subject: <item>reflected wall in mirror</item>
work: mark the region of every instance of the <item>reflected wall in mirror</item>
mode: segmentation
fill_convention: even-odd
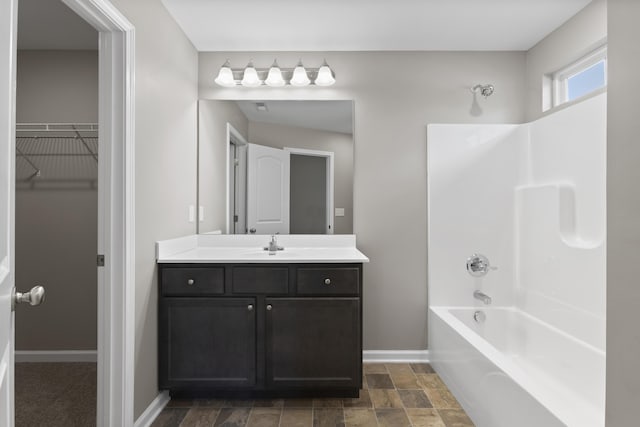
[[[318,101],[262,100],[258,101],[200,100],[199,106],[198,165],[198,233],[259,234],[353,234],[353,172],[354,154],[352,101]]]

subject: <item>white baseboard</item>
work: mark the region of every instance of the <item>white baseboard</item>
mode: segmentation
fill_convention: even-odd
[[[97,362],[97,350],[62,350],[60,351],[15,351],[15,362],[35,362],[39,363],[48,362]]]
[[[163,391],[156,397],[134,423],[134,427],[147,427],[151,425],[161,412],[170,400],[168,391]]]
[[[398,363],[429,363],[429,354],[428,350],[363,350],[363,362]]]

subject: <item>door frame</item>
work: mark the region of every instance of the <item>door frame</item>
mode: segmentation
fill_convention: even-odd
[[[99,146],[98,187],[98,244],[97,253],[105,256],[105,266],[97,268],[98,281],[97,394],[97,427],[130,427],[134,425],[134,382],[135,281],[134,210],[134,76],[134,43],[135,31],[133,25],[107,0],[61,0],[99,32]],[[15,98],[10,113],[15,128]],[[9,0],[16,8],[20,0]],[[15,85],[15,75],[11,83]]]
[[[225,223],[226,225],[225,234],[231,234],[233,218],[231,218],[230,209],[231,211],[231,194],[232,192],[230,186],[231,180],[231,176],[234,172],[230,166],[232,159],[231,145],[243,146],[247,146],[248,142],[244,137],[231,123],[227,122],[226,125],[226,179],[225,185],[226,191],[226,219]],[[246,199],[246,189],[243,193]],[[246,216],[246,206],[245,208],[245,218]],[[246,184],[246,177],[245,179],[245,186]],[[233,140],[235,137],[235,143]]]
[[[327,228],[325,234],[334,234],[334,152],[287,147],[283,147],[285,151],[289,151],[292,154],[317,157],[322,157],[326,159],[326,186],[327,190],[326,199],[326,222]]]

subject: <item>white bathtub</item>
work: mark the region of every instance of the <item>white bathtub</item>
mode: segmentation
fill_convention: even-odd
[[[553,427],[558,426],[581,427],[604,426],[605,360],[605,352],[533,317],[520,310],[512,308],[431,307],[429,311],[429,337],[430,357],[432,364],[478,427]],[[486,313],[486,321],[477,323],[473,315],[477,309]]]

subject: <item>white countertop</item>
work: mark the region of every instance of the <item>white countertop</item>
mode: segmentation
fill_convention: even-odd
[[[277,235],[278,245],[285,248],[274,255],[263,249],[269,242],[271,236],[265,235],[192,235],[170,240],[156,242],[156,257],[158,263],[315,263],[364,263],[369,262],[368,258],[356,248],[356,240],[354,235]]]

